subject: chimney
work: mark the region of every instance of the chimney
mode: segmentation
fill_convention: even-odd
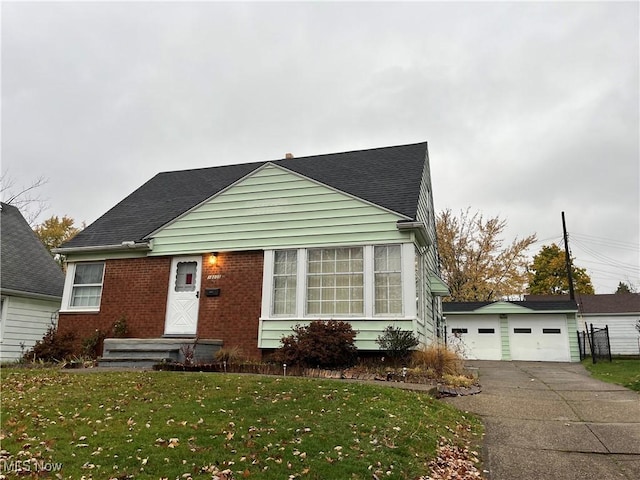
[[[293,154],[288,152],[288,153],[285,154],[285,159],[293,159],[294,157],[294,155]]]

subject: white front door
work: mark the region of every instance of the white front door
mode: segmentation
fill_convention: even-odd
[[[199,296],[202,260],[202,256],[190,256],[188,257],[175,257],[172,262],[167,301],[167,307],[165,325],[165,335],[196,335],[199,303]]]

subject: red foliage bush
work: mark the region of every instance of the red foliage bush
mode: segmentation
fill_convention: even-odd
[[[354,343],[356,334],[350,323],[335,320],[321,321],[313,321],[307,326],[296,325],[293,329],[294,333],[281,339],[282,347],[275,351],[272,358],[276,361],[290,365],[295,365],[308,368],[323,368],[327,369],[346,368],[355,364],[357,360],[357,349]]]
[[[73,333],[69,332],[65,333],[60,333],[55,326],[51,325],[42,339],[36,342],[32,349],[25,353],[24,359],[28,361],[39,360],[50,362],[59,362],[69,358],[75,353],[74,342],[75,337]]]

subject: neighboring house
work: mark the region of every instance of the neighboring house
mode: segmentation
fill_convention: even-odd
[[[319,319],[349,320],[357,332],[356,345],[360,350],[379,350],[375,340],[389,324],[414,332],[425,345],[437,340],[441,317],[440,296],[448,294],[447,286],[440,281],[427,143],[296,158],[289,155],[281,160],[159,173],[56,251],[67,256],[67,274],[59,323],[61,331],[74,331],[78,337],[87,337],[97,329],[108,332],[115,321],[124,317],[131,337],[127,349],[157,339],[220,341],[224,347],[239,347],[246,357],[260,359],[264,352],[279,347],[281,337],[291,334],[291,327]]]
[[[585,325],[593,324],[594,328],[603,328],[608,325],[611,350],[612,355],[640,355],[640,334],[635,326],[640,319],[640,293],[622,293],[620,294],[576,294],[576,300],[579,308],[578,327],[579,331],[585,331]],[[568,299],[568,295],[561,296],[543,295],[528,295],[524,298],[533,301],[556,299]]]
[[[542,302],[522,301],[470,302],[443,302],[448,344],[460,349],[465,358],[484,360],[506,360],[576,362],[580,360],[578,347],[576,318],[578,309],[576,303],[568,300]]]
[[[55,321],[61,302],[64,280],[64,275],[59,266],[32,230],[17,208],[1,202],[0,207],[0,235],[1,239],[0,262],[0,295],[1,299],[0,320],[0,361],[17,360],[39,340],[41,340],[51,324]]]

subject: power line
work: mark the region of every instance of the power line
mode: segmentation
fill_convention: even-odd
[[[581,241],[572,238],[572,244],[577,245],[580,247],[588,254],[607,265],[620,269],[627,270],[634,272],[640,272],[640,267],[636,267],[628,263],[617,260],[607,256],[593,249],[586,245]]]
[[[576,237],[586,242],[598,245],[608,246],[609,247],[622,249],[634,251],[640,251],[640,247],[637,243],[621,241],[621,240],[605,238],[606,237],[600,237],[587,234],[577,233],[571,233],[570,238]]]

